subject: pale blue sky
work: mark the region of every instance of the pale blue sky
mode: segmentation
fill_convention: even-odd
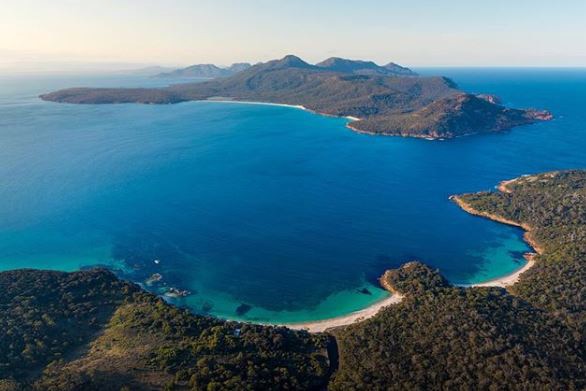
[[[543,0],[497,0],[485,1],[443,0],[358,1],[308,0],[287,1],[269,0],[34,0],[0,0],[0,64],[12,64],[16,62],[75,62],[188,64],[206,62],[226,64],[238,61],[263,61],[292,53],[297,54],[310,61],[318,61],[330,56],[371,59],[381,63],[393,61],[412,66],[586,66],[586,0],[547,1]]]

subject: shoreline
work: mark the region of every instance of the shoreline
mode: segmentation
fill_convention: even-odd
[[[325,331],[332,328],[350,325],[370,318],[374,316],[385,307],[399,303],[403,300],[404,296],[398,293],[392,293],[390,296],[371,305],[361,310],[355,311],[349,314],[323,320],[284,324],[274,325],[277,326],[282,326],[296,330],[305,330],[311,333],[317,333]]]
[[[300,110],[307,111],[319,115],[329,117],[340,118],[344,118],[352,122],[359,121],[362,119],[354,116],[340,116],[324,113],[319,112],[308,108],[302,105],[297,105],[277,103],[268,102],[250,101],[246,101],[235,99],[231,99],[222,97],[217,99],[211,98],[200,100],[195,101],[198,102],[206,102],[225,103],[240,104],[259,105],[294,108]],[[356,131],[353,127],[347,126],[349,128]]]
[[[524,256],[527,261],[527,263],[512,273],[502,277],[496,278],[483,282],[467,285],[459,285],[465,287],[496,287],[505,288],[514,284],[519,280],[521,274],[533,267],[535,264],[534,258],[535,254],[531,253],[526,253]]]
[[[523,239],[533,250],[533,252],[528,252],[523,255],[527,263],[512,273],[501,277],[478,283],[466,285],[461,285],[467,287],[498,287],[505,288],[514,284],[518,281],[521,275],[535,265],[535,257],[544,253],[544,248],[532,237],[533,227],[527,224],[508,219],[494,214],[477,210],[457,195],[453,195],[448,198],[459,206],[463,210],[472,215],[488,219],[499,223],[517,227],[524,230]],[[507,186],[517,181],[517,178],[509,180],[501,181],[497,187],[498,191],[508,194],[512,194],[512,190]]]
[[[342,116],[325,113],[310,109],[302,105],[298,105],[279,103],[239,100],[235,98],[225,97],[211,97],[206,99],[194,100],[191,102],[210,102],[239,104],[259,105],[263,105],[281,107],[288,107],[310,112],[314,114],[329,117],[340,118],[344,118],[349,121],[345,127],[358,134],[372,136],[398,137],[407,138],[412,138],[430,141],[445,141],[445,140],[471,136],[478,134],[476,133],[468,133],[452,137],[438,137],[427,135],[407,135],[401,134],[381,133],[359,129],[352,125],[352,122],[356,122],[364,119],[354,116]]]
[[[521,275],[535,265],[535,257],[543,252],[543,248],[531,237],[532,228],[531,226],[507,219],[503,217],[484,212],[477,211],[456,195],[448,197],[462,209],[472,215],[483,217],[504,224],[519,227],[525,230],[524,239],[534,251],[523,254],[528,263],[513,272],[503,276],[491,279],[487,281],[472,284],[458,285],[464,288],[470,288],[493,287],[506,288],[517,283]],[[361,310],[356,311],[349,314],[329,319],[278,325],[297,330],[305,330],[311,333],[316,333],[323,332],[329,329],[349,325],[360,322],[373,317],[381,310],[387,306],[400,303],[405,297],[399,293],[394,291],[384,283],[382,276],[380,280],[381,287],[388,291],[392,295]],[[499,191],[506,193],[511,193],[511,190],[507,188],[508,184],[513,183],[515,179],[502,182],[498,186]]]
[[[456,195],[448,197],[462,209],[472,215],[489,219],[490,220],[504,224],[521,228],[525,231],[523,238],[536,254],[541,254],[545,251],[541,246],[532,236],[533,228],[526,224],[517,222],[500,216],[485,212],[479,211],[475,209]],[[506,193],[511,193],[505,186],[513,181],[504,181],[499,186],[499,191],[502,186]],[[527,253],[527,255],[534,254],[532,253]]]

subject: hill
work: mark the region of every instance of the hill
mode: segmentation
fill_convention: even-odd
[[[327,350],[330,340],[326,335],[313,335],[277,327],[246,325],[195,315],[167,304],[161,299],[142,291],[135,285],[118,280],[111,272],[100,270],[65,273],[31,270],[19,270],[0,274],[0,389],[77,390],[120,390],[124,385],[130,389],[155,390],[172,387],[176,389],[319,389],[325,386],[330,370]]]
[[[349,73],[367,75],[399,76],[416,76],[416,73],[409,69],[393,63],[390,63],[384,66],[380,66],[371,61],[351,60],[335,57],[333,57],[316,64],[316,66],[334,72]]]
[[[395,389],[468,389],[551,390],[584,389],[586,385],[586,267],[586,171],[569,171],[527,176],[501,183],[500,191],[465,194],[454,199],[468,210],[481,216],[522,226],[529,230],[528,238],[541,252],[533,257],[536,265],[521,275],[520,281],[510,287],[508,292],[500,288],[460,288],[450,286],[440,275],[420,263],[410,263],[397,270],[387,272],[383,278],[383,284],[406,295],[400,304],[389,308],[370,320],[334,332],[340,348],[340,368],[330,386],[333,390],[354,389],[384,390]]]
[[[161,73],[155,76],[166,78],[210,78],[227,77],[249,68],[252,65],[248,63],[235,63],[228,67],[221,67],[211,64],[199,64],[193,65],[183,68]]]
[[[353,130],[374,134],[407,136],[429,138],[449,138],[473,134],[495,132],[552,118],[549,113],[532,110],[510,109],[496,103],[484,95],[478,96],[460,91],[454,82],[444,77],[391,76],[378,74],[375,70],[386,69],[373,63],[336,59],[330,59],[317,65],[310,64],[295,56],[290,55],[281,59],[255,65],[232,76],[200,83],[179,84],[163,88],[72,88],[42,95],[41,99],[57,102],[84,104],[130,103],[164,104],[217,98],[298,105],[319,113],[343,117],[347,116],[359,118],[350,125]]]

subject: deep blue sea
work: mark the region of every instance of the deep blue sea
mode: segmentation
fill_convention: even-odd
[[[556,117],[555,121],[519,128],[500,134],[440,141],[361,135],[346,129],[346,119],[330,118],[292,108],[257,105],[199,102],[170,105],[71,105],[41,102],[37,94],[72,86],[149,86],[165,84],[165,80],[115,75],[0,75],[0,270],[35,267],[70,271],[101,264],[161,295],[173,288],[192,292],[185,298],[166,298],[193,310],[226,318],[278,322],[291,322],[327,318],[363,308],[387,295],[375,283],[384,270],[417,258],[435,267],[455,283],[479,282],[510,273],[524,264],[522,253],[528,250],[520,230],[468,215],[447,199],[450,194],[493,189],[500,180],[542,171],[586,167],[586,69],[423,69],[422,73],[448,75],[467,91],[497,94],[507,106],[549,109]],[[157,272],[162,279],[151,278]]]

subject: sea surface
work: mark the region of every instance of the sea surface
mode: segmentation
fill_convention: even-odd
[[[172,288],[191,292],[187,297],[163,297],[198,312],[226,318],[280,323],[323,319],[359,310],[388,295],[375,282],[384,271],[411,260],[421,260],[440,270],[451,282],[467,284],[507,275],[525,264],[522,255],[528,249],[518,229],[468,215],[447,199],[452,194],[494,189],[498,181],[541,171],[586,167],[586,69],[422,69],[421,73],[447,75],[467,91],[498,94],[507,106],[545,108],[555,113],[555,121],[517,128],[505,133],[443,141],[361,135],[346,129],[347,119],[325,117],[294,108],[210,102],[192,102],[173,105],[72,105],[43,102],[36,97],[41,93],[72,86],[163,86],[168,80],[120,75],[0,75],[0,269],[37,268],[71,271],[102,265],[162,296]]]

